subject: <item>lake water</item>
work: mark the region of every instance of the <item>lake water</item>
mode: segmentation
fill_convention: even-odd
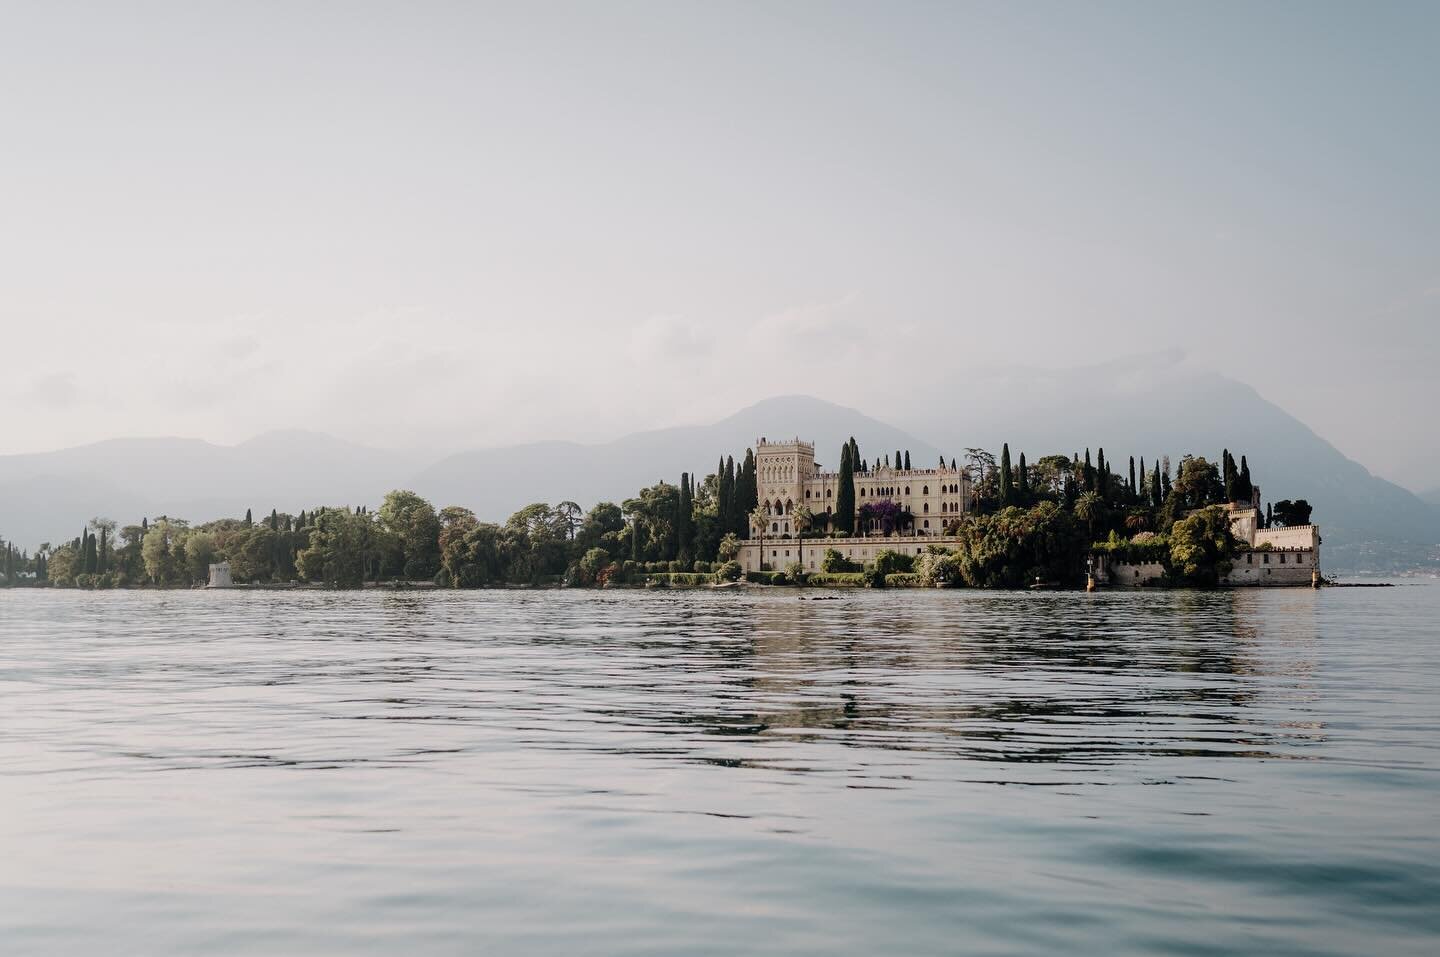
[[[0,949],[5,953],[210,954],[384,953],[427,954],[1427,954],[1440,946],[1440,586],[1383,589],[1122,593],[847,592],[834,601],[800,601],[794,592],[130,593],[0,592]]]

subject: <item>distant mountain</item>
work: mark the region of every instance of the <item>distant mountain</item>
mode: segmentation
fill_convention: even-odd
[[[738,461],[760,436],[773,440],[797,437],[815,443],[817,460],[826,468],[837,468],[841,444],[853,435],[867,459],[908,451],[915,467],[934,465],[941,455],[935,447],[899,429],[851,409],[805,396],[786,396],[764,400],[712,425],[682,427],[636,433],[607,443],[590,445],[552,442],[462,452],[444,459],[413,477],[410,486],[433,501],[469,506],[486,518],[501,519],[528,503],[572,499],[585,506],[604,500],[618,501],[661,479],[675,483],[683,470],[704,476],[714,471],[721,455],[733,455]]]
[[[30,547],[44,541],[56,542],[75,537],[89,517],[106,516],[125,524],[163,514],[200,520],[243,515],[247,508],[266,513],[273,507],[294,510],[319,503],[374,502],[400,477],[414,470],[417,464],[396,453],[362,447],[317,432],[271,432],[236,446],[222,446],[194,439],[168,438],[117,439],[48,453],[0,456],[0,534]]]
[[[1423,501],[1436,506],[1440,506],[1440,487],[1439,487],[1420,493],[1418,497]]]
[[[1010,379],[976,379],[969,384],[967,399],[917,423],[921,431],[944,444],[995,447],[1008,440],[1014,458],[1024,449],[1032,459],[1043,454],[1103,449],[1118,472],[1127,469],[1129,455],[1144,456],[1148,467],[1160,455],[1170,455],[1173,464],[1187,451],[1218,462],[1222,449],[1248,456],[1253,478],[1267,500],[1306,498],[1313,506],[1327,546],[1357,546],[1363,543],[1412,543],[1431,546],[1440,541],[1440,512],[1404,488],[1375,476],[1248,385],[1218,374],[1189,372],[1167,356],[1155,356],[1058,373],[1030,373]],[[1269,388],[1283,395],[1282,378]]]
[[[849,408],[805,396],[769,398],[713,424],[640,432],[606,443],[547,442],[458,452],[434,462],[348,443],[319,433],[273,432],[233,447],[182,439],[123,439],[38,455],[0,456],[0,534],[29,546],[73,537],[87,518],[103,514],[125,523],[162,513],[202,520],[275,507],[292,511],[320,504],[377,503],[389,488],[412,488],[438,505],[465,505],[487,520],[500,520],[530,502],[620,500],[661,479],[676,483],[682,470],[707,475],[723,454],[740,458],[758,437],[810,439],[823,466],[836,468],[841,443],[853,434],[867,460],[908,450],[917,468],[977,445],[994,450],[1009,441],[1013,457],[1105,449],[1107,458],[1123,473],[1132,454],[1149,462],[1190,452],[1218,460],[1222,447],[1246,456],[1266,501],[1304,497],[1312,503],[1327,546],[1326,566],[1333,569],[1404,567],[1431,560],[1440,537],[1440,508],[1368,472],[1254,389],[1221,375],[1185,372],[1163,356],[1062,373],[1028,373],[1007,378],[977,375],[943,383],[944,401],[924,401],[913,417],[929,442]]]

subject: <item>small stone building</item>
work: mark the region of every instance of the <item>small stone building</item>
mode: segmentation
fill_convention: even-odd
[[[233,586],[229,562],[221,562],[209,564],[209,579],[206,588],[228,588]]]

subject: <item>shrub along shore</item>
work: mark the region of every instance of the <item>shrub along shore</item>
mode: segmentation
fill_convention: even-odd
[[[734,558],[753,521],[767,520],[758,511],[754,454],[748,450],[739,464],[725,456],[704,480],[683,472],[678,485],[662,481],[619,503],[603,502],[584,512],[575,502],[529,504],[501,524],[483,522],[469,509],[453,506],[437,509],[412,491],[392,491],[375,511],[366,506],[330,506],[198,523],[163,515],[125,526],[99,516],[84,524],[81,535],[56,547],[46,542],[32,554],[0,538],[0,587],[181,588],[205,584],[212,563],[227,562],[234,583],[256,587],[525,587],[702,587],[732,583],[826,587],[1077,587],[1084,584],[1086,555],[1103,552],[1120,561],[1154,561],[1164,566],[1167,585],[1214,587],[1243,546],[1231,536],[1222,503],[1253,500],[1249,465],[1224,451],[1219,466],[1195,455],[1182,458],[1172,480],[1170,459],[1130,461],[1127,475],[1114,473],[1104,456],[1053,455],[1012,466],[1008,444],[997,457],[977,448],[966,451],[973,492],[969,510],[946,524],[946,540],[915,556],[883,549],[865,566],[848,564],[835,549],[827,549],[818,573],[794,565],[744,574]],[[834,514],[797,509],[793,524],[813,547],[852,535],[858,519],[853,498],[840,497]],[[1310,507],[1304,502],[1277,501],[1263,513],[1265,523],[1302,524],[1309,521]],[[852,438],[841,451],[842,471],[852,475],[890,464],[864,460]],[[895,452],[896,463],[909,463],[909,452]]]

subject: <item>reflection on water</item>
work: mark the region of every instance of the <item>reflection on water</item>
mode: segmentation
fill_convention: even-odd
[[[1440,847],[1436,617],[1440,588],[1380,591],[1074,594],[851,592],[820,602],[787,592],[362,594],[286,593],[0,593],[0,843],[0,936],[22,951],[250,952],[363,951],[590,953],[1158,952],[1431,953],[1439,939]]]

